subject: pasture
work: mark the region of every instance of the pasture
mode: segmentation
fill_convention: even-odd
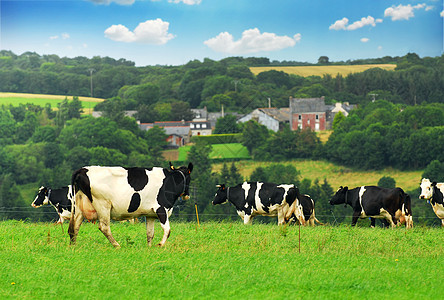
[[[82,224],[76,245],[70,247],[66,223],[63,234],[61,227],[46,223],[30,223],[19,221],[4,221],[0,223],[0,258],[2,262],[0,293],[5,298],[41,298],[136,299],[142,298],[215,299],[230,298],[265,299],[355,299],[359,298],[440,299],[443,293],[442,282],[444,271],[440,262],[444,249],[444,236],[442,228],[415,227],[411,231],[404,228],[389,229],[335,226],[302,227],[299,253],[299,226],[281,226],[257,223],[247,227],[238,222],[210,222],[200,224],[179,222],[172,219],[172,234],[164,248],[146,247],[145,224],[113,223],[111,229],[123,248],[115,250],[93,223]],[[160,224],[156,222],[155,242],[160,241]]]
[[[251,158],[246,147],[239,143],[229,143],[225,144],[212,144],[212,150],[209,155],[210,159],[249,159]],[[178,157],[178,161],[187,161],[187,156],[192,146],[190,145],[186,145],[178,149],[179,153]]]
[[[278,71],[282,71],[289,74],[296,75],[304,77],[312,76],[316,76],[331,75],[332,77],[336,77],[339,74],[345,77],[346,76],[352,73],[359,73],[372,68],[380,68],[386,70],[394,70],[397,66],[394,64],[367,64],[365,65],[339,65],[317,66],[281,66],[259,67],[250,67],[251,72],[256,75],[262,72],[273,70]]]
[[[72,96],[54,95],[33,94],[19,93],[8,93],[0,92],[0,105],[10,105],[17,106],[20,104],[25,104],[29,103],[45,107],[46,104],[49,103],[53,109],[57,109],[57,104],[63,101],[67,96],[69,101],[72,101]],[[90,114],[97,103],[104,101],[105,100],[100,98],[82,97],[78,97],[82,104],[84,112]]]
[[[318,179],[322,182],[325,178],[335,191],[340,185],[345,186],[354,187],[364,185],[376,185],[381,177],[385,176],[389,176],[395,179],[397,186],[401,187],[406,191],[418,189],[423,170],[406,171],[402,171],[391,168],[369,171],[356,170],[335,164],[327,161],[317,160],[302,160],[297,160],[281,162],[273,162],[241,161],[235,162],[236,166],[244,178],[248,178],[255,169],[259,167],[265,167],[272,164],[281,163],[287,165],[293,165],[300,173],[302,179],[306,178],[312,180]],[[222,168],[223,163],[213,164],[213,172],[219,172]]]

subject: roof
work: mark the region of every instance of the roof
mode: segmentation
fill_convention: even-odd
[[[326,110],[325,102],[323,97],[321,98],[290,98],[290,109],[292,113],[302,113],[321,112],[325,112]]]
[[[289,120],[290,112],[289,108],[283,108],[279,109],[277,108],[259,108],[259,110],[271,117],[275,119],[280,122],[288,122]]]

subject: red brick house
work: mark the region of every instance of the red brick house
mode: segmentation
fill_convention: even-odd
[[[290,97],[289,101],[290,113],[290,126],[291,130],[304,129],[309,128],[313,131],[317,131],[326,130],[327,125],[326,121],[326,107],[324,97],[318,98],[294,98]]]

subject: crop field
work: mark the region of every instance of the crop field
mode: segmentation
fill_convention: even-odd
[[[213,144],[211,153],[209,154],[210,159],[249,159],[251,158],[246,147],[239,143],[228,143],[226,144]],[[184,146],[179,148],[179,152],[178,161],[186,161],[188,153],[192,146]]]
[[[121,243],[122,249],[115,250],[93,223],[84,223],[80,229],[77,244],[70,247],[66,223],[63,232],[60,226],[47,223],[30,223],[19,221],[4,221],[0,223],[0,257],[2,264],[0,275],[0,294],[2,298],[69,299],[153,299],[166,298],[189,299],[353,299],[441,299],[443,294],[442,280],[444,273],[441,260],[444,249],[444,234],[441,228],[416,227],[410,230],[403,228],[390,229],[337,226],[302,227],[294,226],[255,223],[249,227],[237,222],[211,222],[199,224],[179,222],[171,220],[172,233],[164,248],[146,247],[145,224],[113,223],[111,227],[115,238]],[[157,221],[155,243],[161,239],[161,229]]]
[[[342,166],[337,165],[330,162],[317,160],[295,160],[291,161],[279,162],[286,165],[291,164],[301,173],[301,179],[306,178],[312,180],[318,179],[322,182],[325,178],[335,191],[340,185],[345,186],[354,187],[364,185],[376,185],[381,177],[385,176],[389,176],[395,179],[396,185],[407,191],[419,188],[421,177],[423,170],[407,171],[400,171],[392,168],[388,168],[380,170],[368,171],[356,170]],[[235,162],[236,166],[244,178],[248,178],[255,169],[259,167],[265,167],[271,164],[277,164],[270,162],[259,162],[258,161],[241,161]],[[223,163],[213,164],[213,171],[220,172]]]
[[[271,67],[250,67],[251,72],[256,75],[262,72],[273,70],[280,71],[287,73],[305,77],[312,76],[322,76],[327,74],[334,77],[338,74],[345,76],[352,73],[358,73],[373,68],[380,68],[386,70],[394,70],[397,66],[394,64],[368,64],[366,65],[340,65],[318,66],[287,66],[279,67],[281,66]]]
[[[20,104],[25,104],[29,103],[37,105],[44,107],[48,102],[53,109],[57,108],[57,104],[63,101],[67,96],[59,95],[28,94],[22,93],[6,93],[0,92],[0,105],[10,105],[17,106]],[[79,97],[79,99],[82,103],[83,109],[85,113],[90,113],[97,103],[104,101],[104,99],[99,98],[83,97]],[[68,96],[68,100],[71,101],[72,100],[72,96]]]

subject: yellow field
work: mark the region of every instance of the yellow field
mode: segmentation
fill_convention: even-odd
[[[352,73],[358,73],[373,68],[380,68],[386,70],[394,70],[397,66],[394,64],[368,64],[366,65],[341,65],[319,66],[287,66],[279,67],[281,66],[271,67],[250,67],[251,72],[256,75],[262,72],[271,70],[282,71],[286,73],[291,74],[297,75],[305,77],[312,76],[322,76],[327,74],[334,77],[338,74],[345,76]]]
[[[7,105],[11,104],[15,106],[21,104],[32,103],[37,105],[44,106],[48,103],[52,106],[53,109],[57,109],[57,104],[64,100],[67,96],[61,95],[32,94],[22,93],[10,93],[0,92],[0,105]],[[85,114],[91,114],[95,105],[105,100],[100,98],[84,97],[78,97],[81,102],[83,102],[83,110]],[[73,96],[68,96],[68,101],[69,100],[72,100]]]
[[[401,171],[391,168],[387,168],[382,170],[372,171],[360,171],[354,170],[325,161],[303,160],[294,160],[296,161],[280,162],[283,164],[289,164],[295,166],[297,170],[301,173],[301,179],[307,178],[313,181],[318,178],[321,184],[325,178],[335,191],[340,185],[344,186],[355,187],[365,185],[376,185],[381,177],[386,176],[390,176],[396,181],[396,185],[402,188],[406,191],[412,190],[419,187],[423,170],[409,171]],[[275,163],[267,162],[243,161],[239,161],[235,163],[243,178],[248,178],[257,167],[265,167]],[[220,172],[223,164],[213,164],[213,172]],[[288,183],[283,179],[282,183]]]

